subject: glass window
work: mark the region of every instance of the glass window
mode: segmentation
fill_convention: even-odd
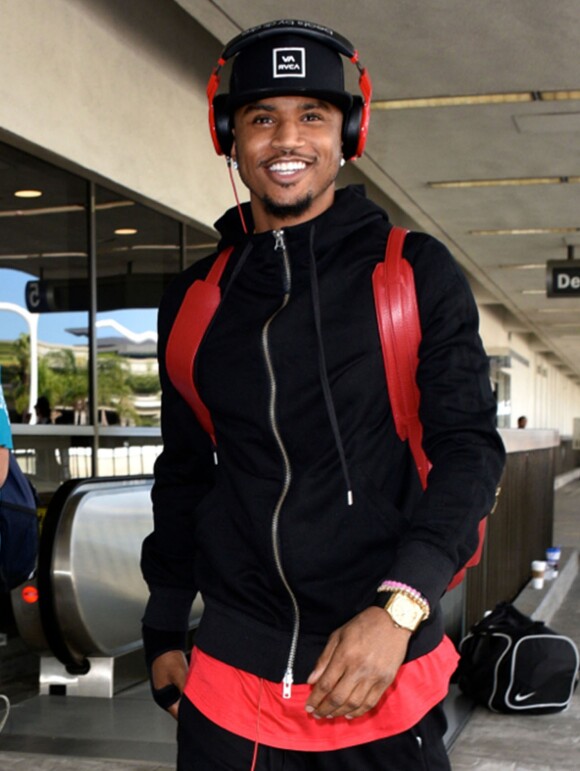
[[[98,187],[96,201],[97,267],[97,325],[99,420],[102,426],[145,427],[160,426],[160,390],[156,355],[157,335],[157,311],[164,289],[179,270],[181,262],[180,227],[178,222],[136,202],[128,200],[104,188]]]
[[[83,476],[149,474],[160,448],[160,392],[156,354],[157,309],[164,289],[178,272],[215,249],[215,238],[105,187],[96,185],[94,222],[88,208],[90,182],[0,142],[0,367],[19,461],[32,478],[41,493],[51,494],[64,479]],[[96,246],[96,412],[90,406],[90,327],[89,228],[94,227]],[[93,411],[98,425],[92,426]]]
[[[88,325],[88,295],[87,222],[86,209],[87,183],[78,177],[0,143],[0,362],[2,366],[4,391],[15,433],[15,448],[20,461],[33,478],[39,490],[52,489],[69,474],[64,457],[69,444],[68,438],[36,427],[67,423],[76,403],[88,397],[88,352],[86,340],[77,332]],[[30,427],[18,432],[17,426]]]

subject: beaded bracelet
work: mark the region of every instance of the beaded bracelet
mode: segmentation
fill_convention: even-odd
[[[397,581],[385,580],[380,585],[377,590],[379,592],[399,592],[414,600],[424,611],[427,618],[430,613],[430,607],[428,601],[423,597],[419,591],[408,585]]]

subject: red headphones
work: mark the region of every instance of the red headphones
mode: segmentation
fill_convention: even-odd
[[[355,159],[363,155],[366,142],[370,117],[370,106],[372,91],[371,79],[366,69],[360,65],[358,53],[347,39],[330,29],[307,21],[291,20],[271,22],[246,30],[229,42],[224,49],[208,81],[207,92],[209,111],[209,127],[214,147],[218,155],[230,155],[233,143],[232,123],[228,105],[228,94],[217,94],[220,83],[220,71],[227,61],[242,50],[266,38],[278,35],[291,33],[314,39],[348,58],[359,69],[359,86],[362,96],[353,96],[352,105],[344,115],[342,134],[342,147],[345,160]]]

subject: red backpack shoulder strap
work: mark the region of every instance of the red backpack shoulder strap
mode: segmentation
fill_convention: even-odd
[[[421,338],[421,331],[412,266],[402,256],[403,244],[408,231],[394,226],[388,235],[385,260],[377,265],[373,273],[373,291],[389,396],[397,434],[403,440],[408,440],[422,484],[425,489],[430,465],[422,446],[422,426],[418,415],[420,395],[416,380],[416,372],[418,364],[418,351]]]
[[[377,265],[373,273],[373,288],[377,318],[389,395],[397,434],[403,440],[408,439],[423,488],[427,486],[427,478],[431,465],[422,447],[423,428],[418,415],[420,394],[416,381],[419,345],[422,338],[413,271],[411,266],[402,256],[403,244],[408,231],[393,226],[388,237],[385,260]],[[483,518],[479,525],[479,542],[476,551],[463,568],[459,570],[448,586],[448,591],[462,582],[467,568],[478,565],[482,553],[486,529],[487,518]]]
[[[189,404],[202,427],[209,434],[214,446],[216,443],[214,427],[208,410],[199,395],[194,380],[194,361],[201,341],[219,305],[221,298],[219,282],[233,249],[229,247],[221,252],[214,262],[205,280],[196,280],[189,288],[183,300],[169,335],[166,351],[166,366],[170,380],[181,395]]]

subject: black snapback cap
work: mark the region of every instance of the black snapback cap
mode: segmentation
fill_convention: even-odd
[[[304,94],[330,102],[346,113],[352,105],[352,95],[345,90],[343,66],[340,54],[317,40],[293,32],[269,37],[243,49],[234,59],[230,81],[228,104],[230,112],[245,104],[267,97]]]

